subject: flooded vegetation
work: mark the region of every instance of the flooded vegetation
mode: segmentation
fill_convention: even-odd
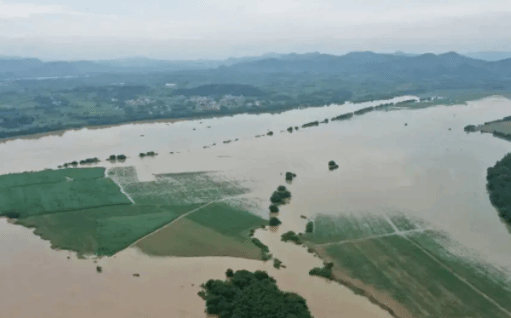
[[[211,279],[225,282],[225,270],[266,271],[274,280],[273,292],[298,294],[313,317],[338,317],[340,312],[352,317],[510,317],[511,308],[511,233],[498,216],[486,191],[486,170],[509,151],[509,143],[488,134],[465,134],[464,127],[471,123],[505,117],[511,101],[496,97],[459,105],[415,109],[394,109],[394,101],[339,105],[269,114],[203,119],[204,126],[194,121],[128,125],[93,130],[86,129],[32,139],[19,139],[0,143],[0,159],[14,164],[0,167],[0,199],[3,215],[16,220],[0,221],[0,251],[3,256],[1,279],[11,292],[3,291],[0,303],[6,316],[29,315],[35,312],[18,306],[17,297],[29,292],[22,282],[28,274],[31,290],[42,294],[33,304],[44,318],[51,317],[52,298],[70,303],[61,312],[82,311],[85,302],[95,308],[75,317],[148,316],[205,317],[204,308],[215,310],[214,292],[210,293],[210,306],[199,297],[200,285]],[[127,161],[98,161],[93,168],[54,169],[64,161],[88,157],[107,158],[113,152],[126,154]],[[296,124],[309,121],[316,129],[296,129]],[[142,158],[148,149],[160,154],[147,161]],[[117,290],[116,295],[100,296],[99,289]],[[263,131],[273,132],[273,138],[253,138]],[[12,269],[10,263],[29,264],[36,257],[34,264]],[[125,309],[131,303],[141,306],[132,312]],[[174,140],[152,137],[180,135]],[[333,118],[327,125],[319,124],[325,118]],[[234,135],[240,142],[226,144]],[[332,120],[341,113],[346,120]],[[324,166],[337,166],[334,173]],[[204,143],[218,146],[204,149]],[[237,290],[238,299],[247,296]],[[80,296],[79,304],[70,295]],[[23,252],[9,253],[12,248]],[[83,289],[74,288],[77,281]]]

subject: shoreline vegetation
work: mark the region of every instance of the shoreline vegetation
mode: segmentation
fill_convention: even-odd
[[[101,129],[129,124],[164,123],[227,117],[246,114],[277,114],[296,109],[313,108],[318,108],[337,104],[332,102],[329,104],[314,104],[293,106],[276,109],[268,109],[264,108],[256,109],[243,109],[233,110],[232,112],[206,111],[200,113],[177,116],[161,116],[138,118],[118,118],[95,121],[95,122],[76,124],[71,123],[63,124],[60,122],[56,124],[48,126],[41,126],[26,128],[19,130],[7,131],[0,129],[0,143],[21,138],[36,138],[51,135],[61,135],[68,131],[78,131],[82,129]],[[441,105],[447,105],[462,104],[469,100],[478,99],[494,96],[501,96],[509,99],[511,96],[508,92],[491,92],[467,93],[465,96],[462,92],[442,91],[429,93],[434,97],[421,97],[417,100],[413,99],[392,103],[384,103],[380,105],[367,107],[354,112],[345,113],[331,118],[330,121],[337,121],[350,119],[356,115],[361,115],[376,110],[388,110],[392,107],[405,107],[413,109],[417,109]],[[375,96],[372,98],[353,100],[349,102],[356,104],[365,102],[382,101],[402,96],[407,92],[402,94],[379,96]],[[326,119],[322,121],[315,121],[301,125],[303,128],[319,126],[319,124],[326,124],[330,120]],[[445,98],[435,98],[436,94],[446,94]],[[286,129],[291,133],[293,130],[293,126]],[[298,126],[294,126],[294,130],[298,130]],[[344,102],[337,105],[343,105]]]

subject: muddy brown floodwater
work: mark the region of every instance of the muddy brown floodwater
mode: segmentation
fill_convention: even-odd
[[[363,108],[377,103],[352,104],[295,110],[280,114],[246,115],[169,123],[126,125],[101,129],[69,131],[60,136],[50,135],[35,139],[19,139],[0,143],[0,160],[11,164],[0,166],[0,174],[55,167],[61,163],[93,157],[106,158],[111,154],[125,154],[130,158],[121,164],[99,163],[105,166],[135,166],[140,181],[154,180],[154,174],[193,171],[213,171],[227,178],[239,181],[251,189],[250,198],[257,203],[254,212],[267,218],[269,198],[278,185],[285,184],[283,175],[287,170],[296,173],[297,177],[288,187],[292,194],[291,203],[282,207],[278,217],[284,222],[276,231],[258,229],[255,234],[287,268],[273,269],[272,263],[223,257],[180,258],[170,257],[150,257],[131,247],[110,258],[102,258],[94,265],[93,259],[79,260],[71,252],[50,250],[50,244],[33,235],[31,230],[0,221],[0,309],[5,317],[192,317],[205,317],[203,300],[197,296],[200,284],[211,278],[223,278],[226,269],[263,269],[276,278],[281,289],[296,292],[305,297],[314,317],[391,317],[387,312],[341,285],[308,275],[308,270],[323,263],[303,247],[280,241],[280,235],[289,230],[303,233],[306,222],[300,215],[312,218],[319,213],[337,215],[361,211],[375,214],[387,211],[396,211],[421,219],[432,228],[440,229],[482,258],[505,270],[511,269],[511,235],[489,202],[485,188],[486,169],[511,149],[511,144],[487,134],[466,134],[462,128],[471,123],[488,121],[508,116],[511,100],[495,97],[456,106],[439,106],[425,109],[367,113],[347,121],[333,122],[288,133],[285,129]],[[158,157],[139,159],[138,153],[156,150]],[[329,172],[326,164],[334,159],[340,168]],[[275,132],[272,137],[253,138],[269,130]],[[103,267],[102,274],[96,273],[96,264]],[[225,145],[223,140],[234,140]]]

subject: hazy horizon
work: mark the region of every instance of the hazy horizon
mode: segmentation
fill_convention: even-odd
[[[169,60],[224,59],[229,57],[258,56],[268,52],[283,53],[298,53],[317,52],[340,55],[354,51],[371,51],[382,53],[401,51],[408,53],[442,53],[453,51],[461,53],[496,51],[511,51],[511,2],[502,0],[484,1],[480,0],[386,1],[365,0],[356,2],[327,0],[321,2],[310,0],[249,0],[242,3],[232,0],[215,1],[207,0],[131,3],[115,0],[107,3],[94,0],[82,4],[64,0],[28,0],[24,3],[0,0],[0,55],[11,56],[35,57],[45,60],[86,60],[113,59],[137,56]]]

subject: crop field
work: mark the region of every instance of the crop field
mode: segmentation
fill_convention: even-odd
[[[214,203],[199,209],[183,218],[138,242],[136,246],[144,252],[151,255],[164,256],[230,256],[254,259],[261,259],[262,251],[250,241],[249,230],[263,225],[267,225],[267,221],[249,212],[235,208],[227,201],[219,203]]]
[[[209,173],[203,172],[195,172],[191,173],[167,174],[156,175],[156,181],[146,182],[129,182],[124,184],[119,180],[125,191],[139,204],[168,204],[172,205],[177,204],[181,205],[184,204],[205,203],[223,199],[228,197],[237,196],[247,193],[248,191],[235,182],[229,181],[214,180]],[[123,179],[129,178],[125,173]]]
[[[242,257],[244,253],[252,258],[260,258],[260,251],[249,239],[249,230],[266,223],[266,221],[243,209],[243,203],[227,204],[222,202],[249,191],[240,187],[234,182],[230,182],[203,172],[159,175],[154,182],[139,182],[134,167],[121,167],[108,170],[109,178],[105,178],[105,168],[66,169],[0,176],[0,212],[17,212],[18,216],[16,223],[34,229],[34,233],[51,242],[53,248],[75,251],[81,256],[88,255],[111,256],[171,222],[189,212],[201,212],[188,215],[195,229],[203,228],[207,231],[200,234],[194,230],[186,235],[191,236],[198,245],[204,239],[210,246],[222,241],[223,246],[215,248],[199,249],[193,253],[200,255],[222,255],[231,249],[235,255]],[[128,195],[134,199],[134,205],[118,186],[123,187]]]
[[[314,233],[306,235],[307,239],[312,242],[318,244],[354,239],[358,239],[370,236],[389,234],[395,232],[394,228],[392,226],[387,220],[385,216],[373,215],[365,213],[358,214],[344,215],[339,216],[319,215],[315,218],[315,228]]]
[[[363,289],[369,287],[376,291],[375,298],[383,301],[389,296],[402,305],[413,317],[511,317],[511,283],[505,273],[494,267],[479,260],[457,244],[438,231],[425,229],[423,222],[417,222],[403,215],[388,215],[385,225],[385,217],[375,216],[373,221],[367,221],[369,216],[363,216],[358,220],[354,217],[317,217],[314,235],[304,235],[305,239],[318,244],[314,247],[320,255],[331,259],[334,263],[334,276],[350,281],[357,287]],[[381,228],[368,231],[364,224],[370,223]],[[388,225],[398,230],[390,231]],[[339,235],[344,231],[346,235]]]

